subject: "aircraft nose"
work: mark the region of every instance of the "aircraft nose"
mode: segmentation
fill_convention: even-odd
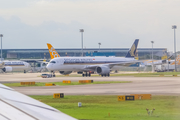
[[[47,64],[46,68],[49,70],[51,70],[51,65],[49,64]]]

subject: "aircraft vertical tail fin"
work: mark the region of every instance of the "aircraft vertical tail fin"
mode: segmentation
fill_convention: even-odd
[[[5,64],[5,63],[0,61],[0,68],[4,68]]]
[[[180,65],[180,53],[176,58],[176,65]],[[175,61],[171,63],[171,65],[175,65]]]
[[[61,57],[60,56],[57,52],[53,47],[51,44],[47,43],[48,48],[51,58],[52,59],[57,57]]]
[[[138,42],[139,44],[139,39],[136,39],[133,44],[131,48],[128,52],[126,56],[126,57],[130,58],[134,58],[136,54],[137,50]]]
[[[180,53],[176,58],[177,64],[180,65]]]

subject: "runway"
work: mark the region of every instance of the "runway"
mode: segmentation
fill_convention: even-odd
[[[29,87],[13,87],[13,89],[17,90],[17,91],[27,95],[52,95],[55,93],[63,93],[66,95],[115,95],[136,94],[143,94],[164,95],[180,95],[180,78],[178,77],[127,77],[121,77],[123,76],[117,77],[62,77],[50,78],[46,78],[36,77],[40,75],[40,73],[28,73],[26,74],[0,74],[0,83],[9,82],[20,82],[25,81],[46,82],[61,82],[64,80],[69,80],[73,81],[84,80],[105,81],[133,81],[130,83],[121,83],[105,84],[101,84],[81,85],[57,86]]]

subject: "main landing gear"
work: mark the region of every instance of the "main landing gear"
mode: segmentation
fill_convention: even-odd
[[[104,77],[102,76],[107,77],[105,76],[109,77],[111,75],[109,74],[101,74],[101,77]]]
[[[55,74],[54,70],[53,72],[52,70],[51,73],[52,77],[56,77]]]
[[[85,75],[83,72],[82,76],[84,77],[88,77],[89,76],[90,78],[91,74],[91,73],[86,72]]]
[[[91,75],[91,73],[89,72],[85,72],[85,75],[83,72],[82,76],[85,77],[90,77]],[[111,75],[109,74],[101,74],[101,77],[109,77]]]

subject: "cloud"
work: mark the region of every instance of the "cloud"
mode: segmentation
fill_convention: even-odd
[[[7,7],[3,6],[0,10],[0,15],[4,20],[4,24],[10,24],[15,23],[19,25],[18,29],[19,33],[23,33],[23,39],[28,39],[32,37],[25,33],[20,27],[31,33],[36,41],[44,39],[33,47],[38,46],[42,48],[41,43],[47,41],[51,38],[51,42],[56,43],[63,44],[63,47],[80,47],[79,34],[79,29],[84,27],[85,31],[84,33],[85,45],[87,47],[96,47],[97,41],[102,43],[102,47],[126,47],[130,46],[133,40],[140,37],[140,47],[151,47],[150,41],[153,40],[155,41],[154,47],[160,47],[167,48],[173,51],[173,31],[170,27],[175,23],[178,27],[180,23],[180,18],[178,15],[180,1],[176,0],[135,0],[77,0],[35,0],[24,2],[21,0],[16,0],[23,3],[21,5],[15,4],[15,6]],[[179,33],[178,28],[177,30],[177,36]],[[18,26],[12,25],[16,28]],[[60,42],[59,40],[65,40]],[[72,45],[68,44],[72,42]],[[11,30],[7,31],[10,32]]]
[[[46,43],[50,43],[54,45],[55,48],[81,48],[81,35],[79,31],[79,29],[83,28],[85,30],[84,35],[84,47],[89,48],[98,47],[98,42],[102,42],[102,46],[111,47],[123,47],[127,47],[131,46],[127,43],[130,42],[132,45],[132,43],[134,39],[132,36],[124,37],[127,35],[120,34],[115,31],[106,28],[98,29],[94,29],[88,26],[82,24],[76,21],[71,22],[70,24],[60,23],[52,21],[45,22],[42,24],[37,26],[33,26],[22,23],[20,19],[19,18],[14,16],[15,17],[11,17],[8,21],[0,17],[0,33],[4,34],[3,41],[3,48],[15,49],[26,48],[46,48]],[[128,41],[125,41],[126,38],[132,38]],[[122,45],[127,44],[127,46]]]

